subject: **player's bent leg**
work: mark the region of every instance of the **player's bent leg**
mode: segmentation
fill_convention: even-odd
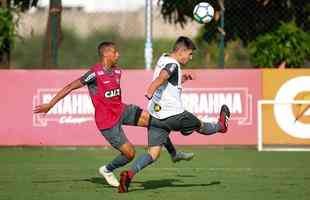
[[[101,133],[105,138],[113,147],[121,152],[121,154],[120,154],[113,159],[110,163],[99,168],[99,173],[104,177],[108,184],[114,187],[118,187],[119,185],[118,178],[117,180],[115,176],[113,173],[114,170],[125,165],[131,161],[134,157],[135,155],[135,151],[133,146],[129,143],[127,138],[125,135],[120,123],[118,123],[113,127],[109,129],[101,130]]]
[[[159,158],[161,151],[162,146],[151,146],[150,148],[149,146],[148,153],[152,158],[153,161],[157,160]]]
[[[150,118],[150,129],[155,130],[155,132],[159,133],[163,132],[161,133],[163,134],[159,135],[160,140],[166,138],[166,140],[159,143],[156,142],[152,145],[163,144],[164,146],[170,155],[172,162],[176,162],[184,160],[188,161],[192,159],[194,157],[194,153],[178,152],[177,151],[170,139],[168,135],[170,131],[170,127],[175,127],[179,129],[181,129],[182,128],[178,128],[181,121],[183,120],[183,116],[181,115],[182,120],[180,120],[178,116],[177,119],[173,119],[159,120],[155,118],[151,117]],[[157,137],[153,138],[155,134],[151,134],[149,138],[153,141],[157,140]],[[191,134],[195,128],[190,128]]]
[[[199,133],[205,135],[211,135],[215,133],[220,131],[222,129],[220,124],[218,123],[213,123],[203,122],[199,120],[196,116],[186,111],[183,113],[182,114],[180,123],[182,124],[180,125],[181,129],[180,131],[183,135],[187,136],[191,134],[196,130]]]
[[[136,105],[130,104],[131,105],[126,105],[121,121],[122,121],[122,124],[127,125],[133,126],[148,127],[149,123],[149,118],[150,116],[148,112],[147,111],[143,111],[140,107]]]
[[[133,164],[130,170],[122,172],[120,178],[120,184],[118,188],[120,193],[127,192],[131,181],[135,174],[142,170],[144,168],[151,164],[159,157],[161,150],[162,144],[166,141],[169,136],[169,130],[164,129],[157,127],[149,126],[148,131],[148,143],[150,147],[149,148],[148,153],[146,153],[137,158]]]
[[[118,188],[119,193],[123,193],[128,192],[129,187],[132,179],[133,179],[134,175],[136,174],[144,168],[150,165],[151,164],[159,157],[161,149],[161,146],[155,146],[149,148],[148,153],[146,153],[137,158],[137,159],[133,164],[130,169],[131,170],[121,172],[120,177],[120,184]]]
[[[135,151],[134,146],[130,143],[128,142],[119,147],[119,151],[129,160],[129,162],[134,159],[135,155]]]
[[[136,173],[137,173],[147,166],[153,163],[154,161],[152,157],[149,153],[146,153],[137,158],[137,159],[133,164],[130,170],[126,171],[122,171],[120,175],[120,184],[118,188],[118,192],[121,193],[123,193],[128,192],[128,191],[131,181]]]
[[[148,127],[151,118],[150,114],[146,111],[142,110],[139,106],[133,105],[126,105],[126,109],[124,113],[123,119],[123,124],[127,125],[131,125],[143,127]],[[177,162],[183,160],[189,161],[193,158],[194,154],[192,153],[181,152],[177,152],[174,146],[168,137],[167,141],[163,144],[169,153],[171,158],[173,162]],[[151,125],[159,126],[161,127],[163,123],[161,121],[158,125],[158,120],[154,121],[153,119],[153,124]]]
[[[218,121],[217,123],[213,123],[201,122],[201,127],[198,129],[196,131],[201,134],[208,135],[212,135],[219,132],[223,133],[227,132],[228,126],[228,121],[230,117],[230,113],[229,109],[227,105],[222,105],[220,112],[220,116]]]
[[[148,127],[149,125],[150,116],[148,112],[146,111],[142,111],[139,117],[137,122],[137,126],[144,127]]]
[[[123,119],[123,123],[127,125],[136,125],[142,127],[147,127],[149,126],[149,122],[151,117],[147,111],[144,111],[139,107],[135,105],[127,105]],[[169,153],[171,158],[173,162],[177,162],[182,160],[186,160],[187,161],[192,159],[194,155],[193,153],[177,152],[174,146],[169,138],[167,138],[167,141],[163,144]],[[161,124],[155,124],[157,126],[161,126]],[[154,123],[154,119],[153,122]]]
[[[99,173],[104,177],[108,184],[114,187],[118,187],[119,186],[119,182],[115,175],[114,176],[113,170],[123,166],[130,162],[135,156],[135,151],[133,146],[129,143],[125,143],[119,147],[119,151],[122,153],[116,157],[112,162],[107,165],[103,166],[99,168]]]
[[[196,131],[201,134],[206,135],[212,135],[221,131],[222,129],[222,127],[220,123],[219,122],[215,123],[203,122],[201,122],[201,127],[198,129]]]

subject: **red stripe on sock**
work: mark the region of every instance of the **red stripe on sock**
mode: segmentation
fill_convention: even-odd
[[[128,176],[131,180],[133,178],[135,174],[134,173],[132,170],[128,170]]]

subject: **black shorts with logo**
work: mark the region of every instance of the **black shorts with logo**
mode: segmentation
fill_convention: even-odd
[[[132,105],[126,105],[124,110],[120,119],[112,128],[100,130],[101,133],[105,138],[114,148],[118,149],[124,144],[128,142],[128,140],[126,136],[122,127],[122,125],[126,125],[135,126],[137,125],[137,122],[141,114],[142,110],[140,107],[130,104]]]
[[[154,117],[151,117],[150,122],[150,124],[148,130],[148,145],[151,146],[159,146],[163,144],[167,139],[168,138],[171,131],[179,131],[184,135],[188,135],[192,133],[194,131],[200,128],[201,124],[200,120],[194,115],[187,111],[183,111],[185,112],[163,119],[158,119]]]

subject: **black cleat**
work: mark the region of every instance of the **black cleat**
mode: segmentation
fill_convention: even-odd
[[[220,112],[219,122],[222,128],[219,132],[226,133],[228,129],[228,119],[229,121],[231,114],[230,116],[230,112],[228,106],[224,104],[225,105],[222,105]]]

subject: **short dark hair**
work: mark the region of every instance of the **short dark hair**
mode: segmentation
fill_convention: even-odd
[[[184,36],[180,36],[176,41],[173,47],[173,51],[175,51],[181,48],[183,48],[195,50],[196,48],[196,47],[193,41],[189,38]]]
[[[115,43],[113,42],[108,41],[104,41],[100,43],[97,47],[98,55],[101,56],[103,50],[108,47],[115,46]]]

